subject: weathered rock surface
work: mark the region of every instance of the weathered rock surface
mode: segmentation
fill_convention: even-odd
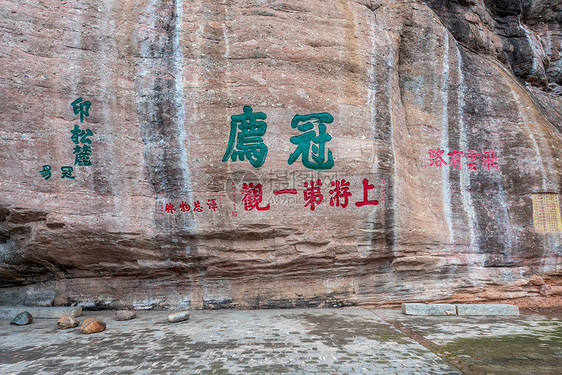
[[[189,319],[190,315],[189,311],[180,311],[182,312],[177,312],[169,314],[167,318],[168,322],[173,323],[184,321]]]
[[[74,328],[80,325],[80,322],[73,317],[68,315],[64,315],[57,321],[57,325],[59,329],[67,329]]]
[[[118,321],[123,321],[130,320],[136,318],[136,313],[135,311],[127,310],[118,310],[120,311],[116,311],[115,320]]]
[[[542,87],[558,96],[561,94],[562,84],[562,56],[562,2],[545,0],[483,0],[463,1],[430,0],[425,2],[436,12],[458,42],[474,51],[493,56],[507,65],[516,76],[531,84]]]
[[[17,325],[27,325],[32,323],[33,319],[32,315],[28,312],[27,311],[23,311],[18,314],[11,320],[10,324]]]
[[[94,318],[85,319],[80,328],[82,334],[89,334],[101,332],[105,330],[106,328],[106,324],[102,321],[98,319]]]
[[[0,9],[0,125],[0,304],[154,308],[187,308],[385,305],[419,301],[463,303],[506,300],[522,305],[562,304],[562,239],[559,233],[536,233],[533,224],[532,193],[559,192],[562,163],[561,39],[559,1],[428,1],[352,0],[187,2],[181,0],[44,2],[3,0]],[[293,116],[328,112],[334,118],[326,127],[334,165],[328,172],[308,169],[301,160],[287,164],[300,130],[290,127]],[[241,114],[244,105],[266,115],[267,130],[262,138],[269,151],[263,165],[256,169],[246,160],[224,161],[231,128],[231,116]],[[477,170],[469,170],[464,155],[461,167],[429,165],[429,150],[451,151],[496,152],[498,169],[479,163]],[[242,196],[243,183],[262,183],[262,210],[246,211]],[[313,211],[305,203],[304,182],[322,180],[323,201]],[[332,180],[350,182],[348,206],[330,205]],[[92,103],[82,123],[70,104],[79,98]],[[77,164],[76,147],[90,146],[91,166]],[[71,139],[74,126],[93,135]],[[365,195],[366,200],[378,200],[378,205],[355,206]],[[273,195],[273,190],[296,189],[298,194]],[[65,167],[73,167],[73,178],[61,178]]]

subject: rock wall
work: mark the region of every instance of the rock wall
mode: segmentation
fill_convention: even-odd
[[[535,229],[532,194],[560,192],[562,107],[560,1],[350,1],[227,0],[210,2],[173,0],[121,1],[2,1],[0,24],[1,159],[0,180],[0,303],[150,308],[290,307],[297,306],[392,305],[407,301],[510,301],[523,306],[561,304],[562,287],[562,240],[559,229],[545,234]]]

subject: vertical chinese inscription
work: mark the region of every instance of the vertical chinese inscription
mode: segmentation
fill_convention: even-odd
[[[561,218],[558,193],[536,193],[532,194],[533,206],[533,219],[536,232],[549,233],[562,232],[562,222]]]

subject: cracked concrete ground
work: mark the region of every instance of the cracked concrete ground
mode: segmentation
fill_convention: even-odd
[[[190,321],[171,324],[166,321],[167,312],[139,311],[135,320],[117,322],[112,311],[86,311],[79,319],[96,316],[107,323],[107,331],[89,335],[81,335],[79,329],[57,330],[56,320],[37,319],[29,326],[13,326],[5,319],[0,321],[4,328],[0,334],[0,374],[9,374],[436,374],[525,373],[534,366],[539,370],[536,374],[560,373],[562,368],[561,321],[533,315],[514,317],[420,317],[406,316],[394,310],[340,309],[238,310],[192,311]],[[511,346],[524,336],[525,345],[543,346],[548,349],[516,353],[513,364],[504,358],[486,357],[485,350],[477,345],[484,334],[486,338],[502,338]],[[513,365],[513,372],[496,371],[508,366]],[[498,361],[502,365],[493,367],[493,361]],[[492,345],[502,345],[500,340]]]

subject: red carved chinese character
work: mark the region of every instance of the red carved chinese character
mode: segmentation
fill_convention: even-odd
[[[203,210],[203,206],[202,208],[199,201],[195,201],[194,204],[193,211],[200,212],[204,211]]]
[[[317,179],[316,184],[314,181],[310,180],[310,188],[309,186],[309,182],[304,182],[304,187],[306,188],[303,193],[304,193],[304,198],[306,202],[305,207],[310,205],[310,210],[314,211],[316,205],[320,205],[323,200],[323,196],[321,193],[321,189],[322,181],[319,179]]]
[[[452,151],[454,152],[449,152],[448,155],[451,156],[451,160],[449,164],[450,166],[452,165],[454,169],[455,168],[460,170],[461,168],[461,162],[460,158],[463,154],[463,152],[455,150]]]
[[[297,190],[295,189],[284,189],[280,190],[274,190],[273,193],[275,195],[288,194],[292,194],[296,195],[297,194]]]
[[[478,153],[474,150],[470,150],[466,152],[465,153],[465,157],[469,158],[468,159],[467,165],[468,165],[469,170],[477,170],[477,167],[478,163],[477,158],[481,156],[482,155]]]
[[[349,190],[350,183],[344,179],[340,180],[332,181],[331,186],[335,188],[329,191],[332,196],[330,199],[330,206],[340,206],[340,199],[344,199],[341,205],[342,208],[346,208],[348,204],[348,198],[352,195]]]
[[[208,199],[208,201],[207,203],[210,210],[216,211],[216,210],[218,207],[216,201],[216,199]]]
[[[243,194],[242,200],[244,203],[244,207],[247,212],[255,208],[256,210],[261,211],[269,210],[270,206],[268,203],[265,207],[260,207],[260,203],[262,202],[263,197],[262,188],[262,184],[255,184],[255,188],[253,183],[248,184],[244,182],[242,189],[242,196]]]
[[[486,168],[490,171],[490,167],[497,169],[499,169],[499,167],[496,160],[497,160],[497,155],[495,151],[489,150],[490,151],[485,151],[483,155],[482,156],[482,163],[484,164],[484,168]]]
[[[363,185],[363,201],[354,203],[358,207],[359,207],[367,205],[378,205],[379,202],[376,200],[369,201],[368,198],[368,190],[374,189],[374,185],[369,184],[368,179],[364,179],[362,183]]]
[[[190,210],[190,205],[187,203],[183,201],[182,201],[179,207],[182,212],[189,212]]]
[[[440,150],[439,148],[437,149],[433,149],[429,150],[429,156],[431,160],[430,163],[430,167],[434,165],[438,167],[439,167],[444,164],[444,166],[448,164],[443,160],[441,156],[444,152],[444,150]]]
[[[173,214],[175,211],[174,205],[170,203],[168,203],[167,205],[166,203],[166,207],[165,211],[170,214]]]

